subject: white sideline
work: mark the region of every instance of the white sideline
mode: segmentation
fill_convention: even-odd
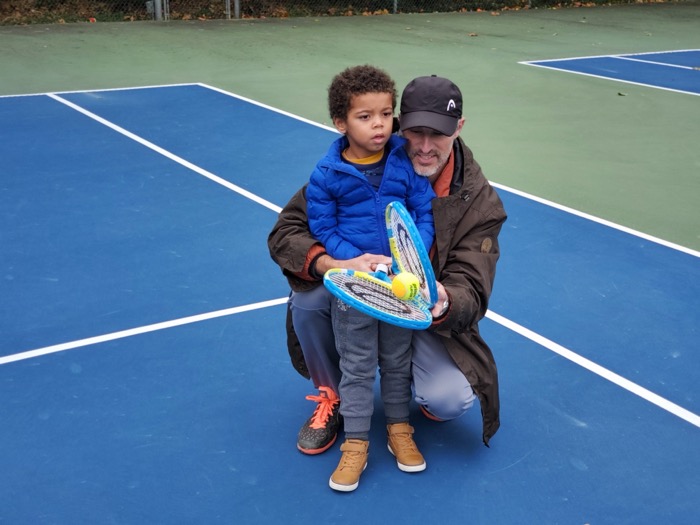
[[[624,389],[646,400],[668,412],[700,428],[700,416],[648,390],[570,350],[504,317],[489,310],[486,317],[520,335],[561,356]]]
[[[216,175],[195,165],[184,159],[129,131],[55,94],[49,93],[47,96],[89,117],[119,133],[137,142],[179,164],[263,206],[278,213],[282,210],[280,207]]]
[[[700,428],[700,416],[650,391],[556,343],[490,310],[486,314],[487,318],[553,352],[674,415]],[[120,331],[32,350],[6,356],[0,357],[0,365],[19,361],[133,336],[245,312],[285,304],[289,298],[285,297],[182,318]]]
[[[207,320],[236,314],[286,303],[288,298],[285,297],[217,311],[200,314],[120,331],[36,349],[6,356],[0,357],[0,365],[47,355],[73,349],[129,337]]]

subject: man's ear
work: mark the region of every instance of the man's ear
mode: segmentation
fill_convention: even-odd
[[[458,123],[457,128],[454,135],[459,135],[463,127],[465,122],[465,118],[463,117],[459,119]]]
[[[345,134],[347,130],[347,125],[345,119],[343,119],[336,117],[337,118],[333,118],[333,123],[336,128],[340,133]]]

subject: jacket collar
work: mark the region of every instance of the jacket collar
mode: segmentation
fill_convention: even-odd
[[[357,176],[361,176],[360,172],[353,166],[343,160],[342,153],[349,145],[347,138],[343,135],[334,141],[331,145],[325,157],[318,162],[317,167],[321,169],[330,169],[338,172],[350,174]],[[395,135],[391,135],[386,147],[390,149],[389,155],[387,161],[394,155],[396,151],[404,147],[406,140],[403,138]]]

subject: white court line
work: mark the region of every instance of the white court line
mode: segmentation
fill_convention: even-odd
[[[664,87],[656,85],[620,79],[613,76],[607,76],[564,69],[558,67],[545,65],[540,63],[524,62],[519,62],[522,64],[555,71],[596,78],[616,82],[662,90],[667,91],[698,96],[700,96],[700,93],[683,90]]]
[[[224,95],[235,98],[248,103],[271,111],[320,128],[339,134],[338,130],[332,127],[318,123],[300,116],[265,104],[243,96],[239,95],[202,83],[198,83],[197,85],[204,88],[215,91]]]
[[[654,393],[546,338],[488,309],[486,314],[487,318],[553,352],[674,415],[700,428],[700,416]],[[0,365],[106,342],[212,319],[287,303],[288,297],[276,299],[182,318],[125,330],[23,352],[16,354],[0,357]]]
[[[152,85],[110,88],[87,89],[51,92],[56,95],[68,94],[91,93],[111,92],[120,91],[129,91],[145,89],[156,89],[172,87],[185,87],[199,85],[198,83],[178,83],[174,84]],[[43,92],[39,92],[37,93],[25,93],[5,95],[0,95],[0,99],[5,98],[34,97],[37,96],[45,96],[49,93]]]
[[[700,416],[652,392],[605,368],[546,338],[488,309],[486,317],[499,324],[578,365],[628,391],[644,399],[670,413],[700,428]]]
[[[582,60],[598,58],[607,58],[632,57],[650,55],[675,54],[679,53],[698,52],[700,49],[684,49],[682,50],[652,51],[653,52],[635,53],[613,54],[580,56],[565,58],[542,59],[527,61],[522,61],[517,63],[524,64],[531,64],[535,62],[541,63],[544,62],[554,62],[576,60]]]
[[[259,203],[277,213],[281,211],[281,207],[269,202],[193,164],[93,113],[60,97],[54,93],[45,94],[124,135],[142,144],[172,160],[210,179]],[[612,222],[535,196],[499,183],[491,182],[492,186],[562,211],[644,239],[700,258],[700,252],[691,249]],[[175,84],[172,87],[189,86],[200,86],[297,120],[332,132],[339,133],[335,129],[315,122],[305,118],[233,93],[201,83]],[[120,88],[100,90],[98,91],[116,91],[140,89],[163,88],[171,87],[166,86],[146,86],[142,88]],[[69,93],[85,93],[90,91],[74,91]],[[611,79],[606,77],[598,77],[609,80]],[[520,62],[524,64],[533,65],[526,62]],[[583,59],[592,57],[579,57]],[[560,71],[558,68],[550,68]]]
[[[55,353],[105,342],[189,324],[220,317],[227,316],[286,303],[289,298],[285,297],[277,299],[201,314],[120,331],[70,342],[59,344],[6,356],[0,357],[0,365]]]
[[[47,96],[83,114],[96,121],[152,150],[177,163],[223,186],[273,211],[279,213],[282,208],[198,166],[193,164],[186,160],[127,130],[71,102],[53,93],[48,93]]]
[[[694,70],[694,67],[673,64],[654,61],[648,60],[644,60],[627,56],[617,56],[613,57],[620,60],[624,60],[642,63],[647,64],[657,65],[667,67],[677,68],[689,70]]]
[[[539,203],[591,221],[664,246],[679,251],[695,256],[700,258],[700,252],[691,249],[633,229],[577,210],[533,195],[507,186],[502,184],[490,181],[491,185],[497,188]],[[300,121],[321,128],[338,133],[335,129],[315,122],[305,118],[256,101],[203,83],[198,83],[197,85],[246,102]]]
[[[544,337],[529,330],[489,310],[486,316],[493,321],[525,337],[642,398],[700,428],[700,416],[693,413],[624,378]],[[193,316],[104,335],[29,351],[0,358],[0,365],[7,363],[140,334],[157,330],[164,329],[259,308],[282,304],[287,301],[287,297],[261,303]],[[165,156],[261,204],[270,209],[279,213],[281,208],[242,189],[186,161],[108,121],[54,94],[47,95]],[[590,220],[698,257],[700,253],[604,220],[504,186],[493,183],[494,186],[535,201]],[[249,100],[215,88],[209,88],[218,91],[317,126],[327,128],[297,116]]]
[[[685,66],[681,66],[665,63],[633,58],[641,56],[694,52],[700,51],[700,49],[687,49],[683,50],[676,50],[630,54],[581,56],[577,57],[524,61],[517,62],[522,65],[526,65],[568,73],[596,78],[657,89],[691,95],[700,96],[700,93],[678,89],[664,87],[653,84],[643,83],[620,79],[613,76],[607,76],[564,69],[560,67],[547,65],[547,63],[554,62],[577,61],[591,59],[608,58],[635,61],[693,70],[694,68]]]
[[[664,246],[696,257],[700,258],[700,252],[647,234],[627,227],[563,205],[558,204],[522,191],[505,186],[497,183],[491,182],[492,186],[509,192],[539,203],[585,219],[623,232]]]

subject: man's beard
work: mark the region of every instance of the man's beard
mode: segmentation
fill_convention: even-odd
[[[449,155],[444,156],[437,152],[432,152],[435,156],[436,163],[430,166],[417,166],[413,162],[414,171],[420,176],[431,178],[441,173],[449,159]],[[412,161],[419,155],[411,153],[410,157]]]
[[[421,167],[417,168],[414,164],[414,170],[416,174],[423,177],[430,178],[437,174],[439,170],[435,167]]]

